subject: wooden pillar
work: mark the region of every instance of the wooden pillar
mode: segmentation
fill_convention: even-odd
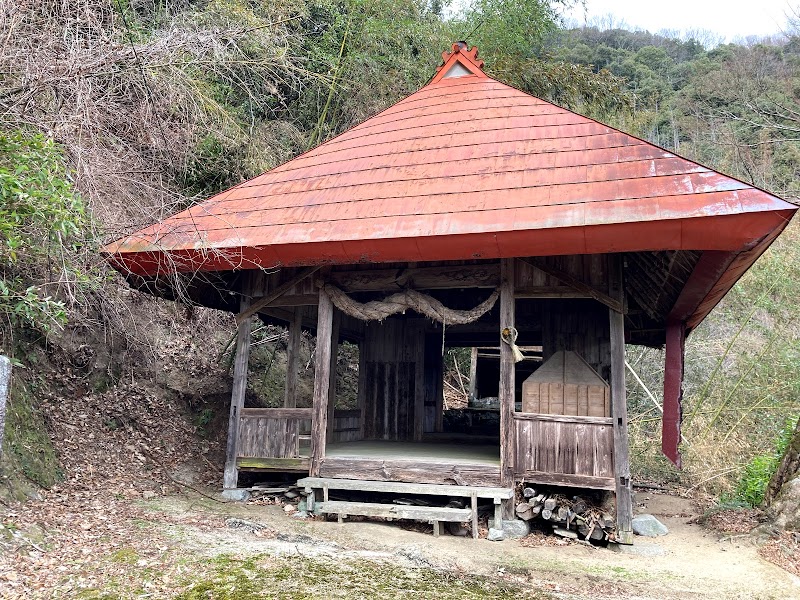
[[[477,372],[478,350],[477,346],[471,349],[470,370],[469,375],[469,402],[473,402],[476,398],[477,394]]]
[[[328,405],[330,386],[331,354],[333,321],[333,306],[327,294],[320,290],[319,295],[316,348],[311,440],[310,476],[319,476],[321,464],[324,459],[327,434]]]
[[[666,331],[663,415],[662,420],[662,452],[679,468],[683,467],[679,450],[679,443],[681,439],[682,404],[684,368],[684,351],[686,326],[684,322],[668,320]]]
[[[250,348],[250,338],[252,326],[252,318],[247,318],[239,324],[233,369],[233,385],[229,417],[228,434],[223,482],[223,489],[235,489],[238,484],[238,470],[236,462],[238,451],[238,433],[241,409],[243,408],[247,384],[247,379]],[[249,300],[243,297],[241,301],[240,310],[246,310],[249,305]]]
[[[288,329],[287,358],[287,364],[284,407],[289,408],[295,408],[297,405],[297,392],[298,368],[302,329],[302,307],[295,307],[293,316]]]
[[[500,346],[500,373],[499,386],[500,420],[500,446],[501,486],[510,487],[514,486],[513,463],[514,448],[513,429],[513,415],[515,403],[515,364],[511,346],[501,341]],[[514,330],[515,325],[514,270],[514,259],[501,259],[500,318],[500,327],[501,335],[504,329]],[[514,518],[513,509],[513,501],[504,501],[503,508],[503,519],[509,519]]]
[[[611,414],[613,421],[614,445],[614,469],[616,481],[616,505],[617,537],[618,543],[633,544],[632,519],[633,515],[632,498],[632,487],[630,477],[627,418],[627,405],[625,383],[625,357],[624,314],[609,308],[611,359]],[[609,255],[609,294],[624,305],[625,299],[621,256]]]
[[[336,387],[338,352],[339,345],[338,343],[341,317],[341,313],[334,309],[331,337],[331,348],[329,382],[329,390],[327,420],[327,438],[332,440],[335,424]]]

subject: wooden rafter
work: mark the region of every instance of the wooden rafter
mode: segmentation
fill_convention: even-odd
[[[625,314],[625,310],[622,303],[590,285],[559,269],[555,268],[536,258],[520,258],[520,260],[544,272],[579,292],[585,294],[607,306],[618,313]]]
[[[237,314],[235,318],[237,325],[246,319],[258,313],[260,309],[265,308],[276,299],[284,294],[290,289],[305,279],[319,270],[322,266],[313,266],[305,269],[297,275],[279,286],[274,290],[254,303],[247,309]]]

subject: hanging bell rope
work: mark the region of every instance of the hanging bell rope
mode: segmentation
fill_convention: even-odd
[[[324,284],[322,289],[329,297],[334,305],[344,313],[357,319],[367,321],[382,320],[394,314],[403,313],[408,309],[413,310],[443,324],[451,325],[472,323],[477,320],[494,306],[499,296],[499,289],[494,290],[486,300],[471,310],[458,310],[445,307],[441,302],[426,294],[410,289],[390,295],[384,299],[362,303],[357,302],[340,289],[330,284]]]
[[[515,364],[525,359],[524,356],[516,344],[516,341],[518,337],[518,333],[516,329],[507,327],[501,330],[501,340],[510,346]]]

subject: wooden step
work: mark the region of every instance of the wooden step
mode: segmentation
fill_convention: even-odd
[[[472,519],[472,509],[465,509],[442,507],[418,506],[340,501],[327,501],[319,504],[320,512],[338,514],[342,517],[352,515],[424,521],[466,522]]]
[[[408,494],[437,495],[455,497],[467,497],[488,498],[498,500],[513,498],[514,490],[510,488],[488,487],[409,483],[329,478],[307,477],[297,481],[298,487],[309,489],[321,489],[377,492]]]

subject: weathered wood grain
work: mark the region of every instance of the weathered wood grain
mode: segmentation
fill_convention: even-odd
[[[611,415],[613,419],[614,443],[614,473],[616,480],[616,504],[617,538],[620,543],[633,544],[632,520],[633,514],[627,424],[627,407],[625,381],[625,355],[624,314],[609,309],[611,364]],[[625,300],[622,264],[621,256],[614,256],[610,262],[609,293],[621,302]]]
[[[297,407],[297,387],[299,360],[299,356],[302,330],[302,310],[295,309],[292,320],[289,325],[287,349],[287,363],[285,384],[284,407],[289,408]]]
[[[313,266],[304,269],[298,274],[254,302],[245,309],[240,311],[235,318],[238,325],[248,318],[255,315],[262,309],[270,305],[270,303],[290,290],[300,282],[306,279],[321,268],[320,266]]]
[[[320,291],[318,310],[314,387],[313,392],[313,412],[311,438],[311,452],[310,475],[318,475],[321,463],[325,456],[325,450],[327,435],[327,423],[330,382],[331,353],[333,318],[333,306],[328,295]]]
[[[237,448],[239,435],[238,431],[240,420],[240,413],[243,408],[247,382],[247,377],[250,349],[250,338],[252,326],[252,320],[248,318],[241,322],[238,329],[233,369],[233,385],[229,415],[228,432],[226,451],[226,460],[223,478],[223,488],[232,490],[238,486],[238,470],[236,460],[238,453]],[[241,310],[246,310],[249,302],[244,294],[240,306]]]
[[[297,482],[298,487],[319,488],[326,486],[330,489],[353,491],[365,491],[385,493],[413,494],[469,497],[474,495],[478,498],[487,499],[513,499],[513,488],[478,486],[466,486],[427,484],[387,481],[375,481],[335,478],[308,477],[302,479]]]
[[[482,465],[452,464],[443,462],[340,458],[325,457],[320,467],[319,476],[324,477],[378,481],[389,481],[456,485],[501,487],[500,468],[492,465]]]
[[[501,479],[503,485],[513,485],[513,440],[512,419],[515,403],[515,365],[511,347],[505,343],[500,343],[500,372],[499,391],[498,395],[500,404],[500,437]],[[514,259],[501,259],[500,330],[514,331],[515,324],[514,273]]]

